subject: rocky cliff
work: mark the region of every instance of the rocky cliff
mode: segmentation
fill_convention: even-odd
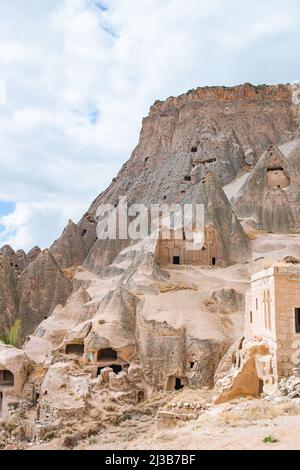
[[[296,136],[299,122],[298,111],[299,106],[294,104],[293,99],[294,90],[292,86],[286,85],[257,87],[247,84],[233,88],[217,87],[196,89],[178,97],[171,97],[163,102],[156,102],[151,108],[148,116],[144,119],[138,145],[108,189],[97,198],[90,208],[90,212],[94,213],[100,201],[108,201],[117,205],[119,195],[127,195],[130,201],[136,201],[145,203],[165,200],[171,203],[176,199],[182,182],[187,189],[190,181],[184,181],[196,167],[200,178],[207,169],[213,172],[222,185],[229,183],[243,170],[253,168],[262,154],[270,144],[278,145],[293,140]]]
[[[91,205],[89,212],[95,216],[98,204],[108,202],[116,206],[120,196],[127,195],[129,203],[138,202],[146,204],[164,202],[171,204],[179,202],[185,197],[191,200],[191,194],[195,193],[195,182],[199,183],[207,171],[213,173],[220,186],[230,183],[241,174],[252,171],[264,151],[271,145],[279,145],[293,140],[298,136],[299,122],[299,107],[296,96],[298,88],[290,85],[266,86],[257,87],[248,84],[231,88],[220,87],[198,88],[176,98],[172,97],[163,102],[156,102],[151,108],[149,114],[144,120],[137,147],[111,184]],[[109,252],[115,255],[118,248],[112,243],[97,241],[91,250],[85,264],[86,268],[97,272],[112,261]],[[226,242],[230,247],[231,241],[227,238]]]
[[[300,184],[297,167],[299,166],[300,154],[298,148],[293,151],[292,155],[287,159],[277,146],[271,145],[266,150],[250,174],[242,188],[234,207],[235,212],[240,219],[247,219],[254,228],[273,233],[278,233],[299,232],[300,228],[300,209],[299,205],[300,197]]]
[[[243,334],[244,299],[251,275],[272,259],[297,255],[300,242],[300,218],[299,87],[295,85],[261,86],[247,84],[233,88],[217,87],[196,89],[178,97],[155,103],[144,120],[138,145],[111,185],[95,200],[77,224],[70,220],[61,235],[47,251],[35,247],[27,254],[20,250],[16,252],[6,245],[0,251],[0,335],[6,335],[16,318],[22,319],[22,335],[26,338],[21,355],[25,365],[20,374],[10,357],[20,357],[19,351],[3,345],[0,354],[0,363],[8,381],[1,393],[3,403],[2,412],[9,413],[10,405],[21,396],[38,408],[30,431],[35,434],[67,426],[70,413],[84,419],[106,416],[113,403],[122,406],[139,403],[156,392],[173,392],[189,386],[200,388],[213,386],[213,376],[231,354],[231,348],[219,366],[229,347]],[[157,239],[146,238],[140,241],[114,240],[98,240],[96,233],[98,204],[111,203],[118,215],[119,196],[127,196],[129,203],[202,204],[204,208],[205,224],[213,234],[219,259],[213,258],[205,265],[172,265],[159,263]]]
[[[0,332],[5,334],[16,317],[22,319],[23,336],[27,336],[25,350],[32,361],[44,364],[66,359],[69,353],[79,357],[83,368],[95,378],[105,365],[120,367],[127,377],[122,385],[132,391],[150,393],[153,389],[164,390],[187,384],[199,386],[211,385],[214,372],[224,352],[242,333],[243,311],[243,298],[252,267],[252,243],[243,227],[275,233],[297,232],[300,225],[299,200],[299,106],[294,93],[299,89],[292,85],[262,86],[257,87],[247,84],[231,88],[219,87],[195,89],[181,96],[155,103],[144,120],[138,145],[111,185],[93,203],[77,224],[70,221],[61,235],[48,250],[32,249],[27,255],[22,251],[15,252],[9,247],[3,247],[0,253]],[[205,207],[205,223],[213,226],[218,240],[222,261],[217,267],[199,266],[162,267],[157,264],[155,242],[151,240],[135,243],[124,240],[98,240],[96,233],[96,212],[99,204],[109,202],[118,210],[119,196],[127,196],[128,202],[180,204],[200,203]],[[230,202],[227,197],[228,188],[239,188]],[[109,364],[100,359],[102,350],[106,353]]]

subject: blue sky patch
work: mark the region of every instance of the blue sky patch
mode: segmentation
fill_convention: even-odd
[[[92,111],[89,114],[89,121],[93,124],[95,124],[100,116],[100,114],[101,114],[99,110],[96,109]]]
[[[118,34],[117,33],[113,28],[111,25],[107,24],[103,24],[102,27],[103,30],[108,34],[114,38],[118,38]]]
[[[8,201],[1,201],[0,199],[0,217],[7,215],[10,213],[14,211],[16,206],[14,202]]]
[[[98,0],[91,0],[91,2],[92,6],[93,6],[103,12],[107,11],[108,10],[108,6],[103,2]]]

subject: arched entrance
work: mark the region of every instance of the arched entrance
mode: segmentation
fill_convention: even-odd
[[[180,249],[178,247],[174,247],[173,250],[172,254],[173,256],[173,264],[175,265],[179,265],[181,264],[180,253]]]

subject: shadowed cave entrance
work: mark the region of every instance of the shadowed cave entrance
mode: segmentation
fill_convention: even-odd
[[[263,380],[259,380],[259,396],[261,396],[263,394],[264,390],[264,382]]]
[[[0,370],[0,385],[9,386],[14,386],[14,375],[8,370]]]
[[[113,361],[118,359],[117,351],[111,348],[106,348],[98,351],[97,357],[97,361],[99,362],[104,361]]]
[[[184,386],[182,383],[180,378],[176,378],[175,383],[175,390],[180,390],[185,387]]]
[[[118,364],[111,364],[113,365],[102,366],[104,367],[99,367],[97,370],[97,376],[99,376],[102,370],[107,367],[111,368],[115,374],[119,374],[123,369],[122,365]]]
[[[84,352],[84,345],[82,344],[70,344],[66,345],[65,353],[68,354],[73,354],[77,356],[82,356]]]
[[[172,376],[171,375],[168,379],[167,386],[167,391],[171,391],[173,390],[178,391],[182,389],[186,386],[188,385],[188,379],[184,377]]]

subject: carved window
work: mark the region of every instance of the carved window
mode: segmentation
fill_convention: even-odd
[[[3,385],[13,386],[14,384],[14,376],[10,371],[6,370],[0,370],[0,384]]]
[[[116,360],[118,356],[116,351],[110,348],[105,348],[107,349],[101,349],[98,353],[97,360],[99,361],[112,360]]]
[[[84,345],[82,344],[67,344],[66,346],[65,353],[68,354],[72,354],[78,356],[82,356],[84,352]]]

